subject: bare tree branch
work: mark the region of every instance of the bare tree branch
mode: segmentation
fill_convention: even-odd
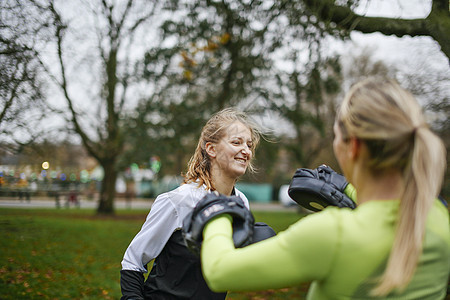
[[[61,79],[60,86],[62,90],[72,116],[71,120],[74,127],[75,132],[81,137],[83,143],[89,152],[96,158],[100,157],[97,149],[99,145],[94,146],[94,143],[85,132],[80,125],[79,121],[79,117],[74,107],[72,98],[70,96],[68,90],[68,86],[64,60],[63,55],[63,50],[62,46],[64,37],[64,32],[67,27],[63,22],[60,15],[57,11],[52,3],[50,3],[49,7],[52,12],[55,19],[56,33],[57,45],[57,49],[59,65],[61,73]]]

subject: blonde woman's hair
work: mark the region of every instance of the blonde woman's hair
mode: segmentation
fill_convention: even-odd
[[[405,289],[413,276],[422,251],[427,215],[434,200],[439,194],[446,166],[446,152],[445,147],[441,139],[431,132],[426,122],[421,108],[412,94],[400,87],[398,83],[390,79],[370,78],[354,85],[346,96],[341,106],[337,120],[344,138],[355,137],[364,141],[369,149],[371,159],[368,166],[375,172],[381,172],[388,169],[395,168],[402,171],[404,182],[404,188],[401,198],[396,232],[393,244],[386,268],[372,292],[373,296],[384,296],[395,289],[400,290]]]
[[[254,158],[256,148],[259,142],[261,134],[258,126],[249,118],[247,114],[234,108],[225,108],[212,116],[203,127],[196,149],[188,164],[188,169],[184,177],[184,183],[197,182],[199,186],[205,184],[208,190],[215,190],[211,176],[211,160],[206,151],[205,146],[207,142],[217,143],[224,137],[226,128],[237,121],[248,127],[251,133],[252,145],[251,150]],[[254,172],[255,169],[251,161],[249,167],[249,172]]]

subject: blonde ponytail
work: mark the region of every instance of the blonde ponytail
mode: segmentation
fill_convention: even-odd
[[[404,177],[405,181],[405,189],[400,202],[400,213],[398,221],[397,231],[391,253],[384,273],[380,279],[378,286],[372,291],[372,295],[377,296],[384,296],[394,289],[401,290],[405,288],[412,278],[416,269],[419,258],[422,252],[422,248],[427,218],[428,213],[432,205],[440,190],[445,170],[445,148],[441,140],[427,128],[420,127],[414,130],[415,140],[411,160],[411,165],[405,171]]]

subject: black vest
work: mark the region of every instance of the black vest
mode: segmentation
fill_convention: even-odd
[[[227,293],[216,293],[211,291],[207,285],[204,279],[201,271],[200,258],[191,253],[186,247],[180,230],[176,230],[172,235],[162,251],[155,260],[149,275],[144,285],[144,295],[145,299],[158,300],[194,299],[197,300],[221,300],[225,299]]]

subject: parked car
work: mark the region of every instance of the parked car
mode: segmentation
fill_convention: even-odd
[[[279,196],[278,194],[279,201],[286,207],[295,206],[299,205],[294,201],[292,200],[288,194],[288,191],[289,185],[282,185],[279,190]]]

